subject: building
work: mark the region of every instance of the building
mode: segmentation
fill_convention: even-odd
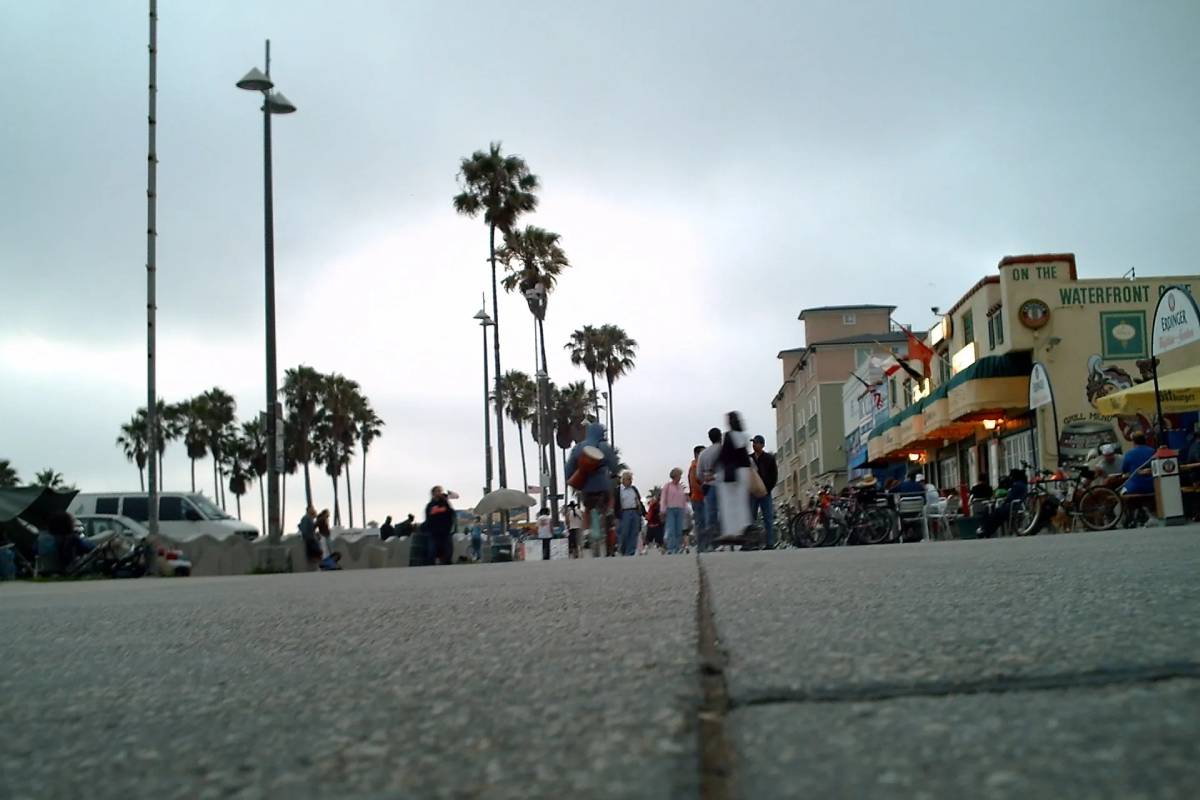
[[[1004,257],[995,272],[980,279],[939,319],[924,339],[936,352],[929,380],[888,395],[889,418],[876,425],[868,436],[868,463],[878,466],[906,459],[922,468],[943,490],[984,481],[995,485],[1004,474],[1027,463],[1049,468],[1081,460],[1105,442],[1125,448],[1136,431],[1150,432],[1151,421],[1141,414],[1112,418],[1101,415],[1094,405],[1098,398],[1150,378],[1150,326],[1157,300],[1167,287],[1178,284],[1194,296],[1200,296],[1200,276],[1079,279],[1073,253]],[[1031,411],[1029,407],[1029,377],[1034,361],[1043,364],[1056,402]],[[1194,364],[1200,353],[1195,345],[1167,353],[1159,360],[1161,374]]]
[[[777,504],[788,503],[795,505],[804,500],[810,491],[829,483],[839,488],[846,483],[847,469],[843,388],[849,376],[874,356],[887,353],[887,347],[905,348],[906,336],[894,328],[891,318],[894,307],[883,305],[847,305],[804,309],[798,317],[804,326],[805,345],[779,352],[778,357],[782,364],[783,382],[772,402],[776,415],[779,480],[774,496]]]

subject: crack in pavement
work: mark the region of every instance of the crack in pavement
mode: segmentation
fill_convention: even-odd
[[[711,591],[703,564],[697,555],[696,561],[699,572],[699,582],[697,608],[699,675],[701,686],[701,702],[698,712],[700,795],[703,800],[726,800],[732,796],[733,749],[726,732],[725,721],[730,709],[729,695],[724,673],[727,657],[721,646],[711,603]]]
[[[732,709],[773,704],[798,703],[853,703],[924,697],[928,698],[983,694],[995,694],[1096,688],[1200,678],[1200,663],[1188,661],[1141,666],[1119,666],[1089,670],[1037,675],[1003,675],[973,680],[953,680],[912,683],[878,683],[855,686],[803,689],[759,690],[751,691],[740,697],[727,698],[728,708]],[[702,571],[702,593],[704,588]]]

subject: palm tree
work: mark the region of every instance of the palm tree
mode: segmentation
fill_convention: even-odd
[[[618,326],[605,324],[599,328],[599,364],[607,380],[608,390],[609,440],[615,446],[615,420],[613,406],[613,382],[632,371],[635,365],[637,342],[628,336],[624,330]]]
[[[61,490],[69,487],[65,487],[63,475],[51,468],[48,468],[35,473],[34,484],[40,486],[56,490]]]
[[[0,459],[0,487],[14,487],[19,485],[21,481],[17,472],[8,459]]]
[[[500,488],[507,488],[507,478],[503,429],[503,410],[499,402],[501,370],[498,298],[496,236],[497,229],[503,234],[512,231],[519,216],[535,210],[538,200],[535,194],[540,182],[521,157],[513,155],[502,155],[500,142],[492,142],[487,151],[477,150],[469,157],[461,159],[458,178],[461,191],[452,200],[457,213],[473,218],[481,213],[489,231],[489,259],[492,273],[494,362],[496,381],[497,450]]]
[[[145,492],[145,479],[144,472],[147,461],[147,428],[144,417],[136,415],[120,427],[120,433],[116,440],[116,445],[122,449],[125,456],[130,462],[135,464],[139,472],[139,490]]]
[[[281,477],[281,499],[280,526],[281,530],[286,530],[285,524],[286,512],[286,488],[288,475],[294,475],[297,471],[300,463],[298,455],[300,448],[297,426],[290,416],[284,419],[284,467]]]
[[[365,398],[361,394],[358,383],[337,373],[327,375],[323,383],[321,402],[325,417],[330,429],[328,433],[337,451],[338,462],[338,474],[345,467],[346,484],[348,504],[349,526],[353,528],[352,488],[348,466],[358,434],[357,424]],[[335,515],[336,522],[341,520]]]
[[[163,399],[156,400],[157,454],[157,462],[158,487],[161,492],[163,485],[163,459],[167,443],[178,437],[180,430],[178,414],[173,406],[168,407]],[[145,407],[140,407],[135,413],[134,419],[142,430],[143,449],[148,451],[149,434],[148,425],[148,415]],[[119,440],[117,445],[124,446]]]
[[[522,491],[526,491],[528,486],[527,468],[524,444],[524,424],[532,420],[536,394],[536,387],[533,380],[524,372],[512,370],[502,376],[499,389],[501,402],[508,416],[518,427],[522,467],[523,485]]]
[[[209,451],[213,458],[215,499],[225,509],[225,497],[223,489],[224,468],[227,462],[226,446],[230,439],[236,417],[236,401],[232,396],[217,386],[201,394],[202,402],[201,409],[204,416],[204,426]]]
[[[600,410],[599,403],[599,395],[596,388],[596,376],[603,372],[600,356],[602,344],[599,328],[591,325],[586,325],[571,334],[570,340],[564,348],[569,350],[571,363],[576,366],[582,366],[592,379],[592,396],[594,400],[594,411],[598,419]]]
[[[366,475],[366,457],[372,443],[382,435],[382,428],[385,424],[364,397],[359,410],[360,415],[357,421],[358,427],[358,438],[361,444],[362,456],[362,477],[360,482],[362,518],[365,526],[367,520],[365,483]]]
[[[267,464],[268,458],[265,428],[262,417],[242,422],[241,430],[242,434],[240,443],[242,454],[251,474],[258,483],[260,491],[260,508],[264,526],[268,523],[265,508],[264,483],[262,477],[267,471]]]
[[[328,418],[322,418],[312,432],[311,453],[314,461],[325,468],[325,472],[331,479],[334,500],[333,517],[335,526],[340,524],[340,512],[338,482],[342,467],[342,448],[333,433],[333,426]]]
[[[304,469],[306,505],[311,506],[313,502],[309,466],[313,459],[313,440],[314,428],[321,420],[322,411],[320,405],[324,376],[313,368],[301,364],[297,368],[285,370],[283,393],[288,412],[288,418],[295,426],[295,457]]]
[[[190,461],[191,491],[196,492],[195,465],[197,460],[206,457],[208,453],[208,435],[204,427],[206,417],[205,402],[203,395],[177,403],[176,410],[180,432]]]
[[[250,465],[250,460],[253,456],[251,444],[243,437],[235,435],[227,439],[223,449],[228,467],[229,479],[228,483],[229,489],[235,496],[237,519],[241,519],[240,499],[247,492],[249,484],[253,477]]]

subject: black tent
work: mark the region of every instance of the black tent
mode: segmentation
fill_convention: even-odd
[[[54,512],[66,510],[78,492],[74,490],[62,492],[39,486],[0,488],[0,544],[4,541],[12,542],[23,557],[31,561],[36,557],[36,532],[46,527],[47,518]]]

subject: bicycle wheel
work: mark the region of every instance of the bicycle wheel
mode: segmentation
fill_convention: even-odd
[[[886,509],[876,508],[870,508],[860,513],[855,520],[854,536],[857,541],[863,544],[881,544],[890,538],[892,531],[892,518]]]
[[[1017,535],[1024,536],[1034,535],[1039,532],[1053,512],[1054,504],[1050,495],[1044,494],[1038,494],[1030,497],[1021,506],[1021,510],[1016,513],[1013,522],[1014,531]]]
[[[1093,486],[1086,491],[1080,499],[1078,506],[1078,513],[1084,524],[1090,530],[1108,530],[1114,528],[1118,523],[1123,515],[1123,502],[1120,494],[1110,488],[1103,486]]]
[[[795,547],[821,547],[825,542],[828,535],[828,529],[822,522],[820,512],[814,508],[797,514],[792,523],[790,539]]]

